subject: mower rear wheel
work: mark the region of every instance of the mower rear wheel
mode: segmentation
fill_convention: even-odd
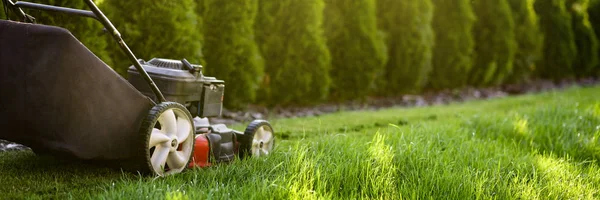
[[[266,156],[270,154],[274,146],[275,141],[274,132],[272,127],[268,121],[262,120],[255,120],[251,122],[245,130],[244,135],[240,137],[240,158],[251,157],[261,157]]]
[[[179,173],[187,167],[193,154],[194,146],[194,131],[193,118],[187,109],[181,104],[173,102],[163,102],[153,107],[147,117],[142,124],[141,133],[146,135],[145,150],[145,160],[149,169],[148,171],[155,175],[162,176]]]

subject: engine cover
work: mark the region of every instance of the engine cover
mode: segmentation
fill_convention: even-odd
[[[156,84],[167,100],[180,103],[186,106],[192,114],[202,117],[216,117],[221,115],[222,109],[222,103],[225,85],[223,80],[217,80],[216,78],[203,76],[201,70],[203,66],[197,65],[190,65],[196,70],[190,70],[185,67],[184,62],[170,59],[154,58],[147,62],[140,60],[141,65],[147,72]],[[152,91],[135,67],[131,66],[128,70],[128,81],[141,92],[152,99],[157,100]]]

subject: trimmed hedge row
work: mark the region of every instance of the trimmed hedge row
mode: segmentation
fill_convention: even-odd
[[[389,59],[378,82],[382,88],[380,93],[384,95],[396,95],[404,93],[417,93],[425,86],[432,68],[432,52],[434,44],[434,32],[431,25],[434,11],[432,2],[430,0],[408,1],[386,0],[379,0],[378,3],[379,8],[378,17],[380,28],[386,32],[386,43],[389,53],[388,52]]]
[[[590,0],[588,9],[587,11],[589,15],[589,20],[593,28],[596,35],[596,38],[600,38],[600,0]],[[596,76],[600,76],[600,65],[596,66],[595,70],[596,71],[591,74],[595,74]],[[600,51],[598,51],[596,55],[600,57]]]
[[[556,80],[573,77],[573,66],[577,53],[577,48],[575,42],[575,37],[572,26],[572,18],[566,8],[566,0],[538,0],[535,4],[535,11],[539,14],[541,29],[545,35],[544,40],[543,57],[540,61],[540,70],[537,71],[538,75],[543,78],[548,78]]]
[[[376,86],[377,74],[381,71],[386,59],[385,45],[378,31],[376,14],[375,0],[325,0],[325,17],[324,24],[328,47],[331,53],[332,67],[330,74],[332,81],[330,98],[339,100],[354,99],[364,99],[367,95],[375,90]]]
[[[329,74],[331,67],[331,57],[325,42],[325,37],[323,33],[323,12],[325,4],[322,0],[259,0],[259,10],[255,25],[256,35],[256,40],[265,59],[265,75],[261,88],[259,100],[269,105],[282,104],[313,104],[325,100],[329,93],[329,88],[331,81]]]
[[[5,9],[3,4],[0,0],[0,19],[4,20],[5,19],[6,19]]]
[[[430,76],[429,87],[435,89],[460,88],[466,86],[470,71],[473,67],[472,59],[474,53],[475,41],[472,32],[476,17],[471,6],[471,0],[433,0],[436,10],[432,22],[436,37],[435,46],[433,53],[433,71]]]
[[[599,63],[598,56],[599,45],[598,40],[589,20],[588,10],[589,0],[567,0],[567,7],[572,17],[572,23],[575,39],[577,54],[573,64],[574,75],[577,77],[585,77],[594,72]]]
[[[409,93],[418,93],[424,88],[436,90],[460,88],[467,86],[487,86],[527,81],[536,78],[548,78],[556,80],[600,75],[600,49],[598,39],[600,35],[600,0],[427,0],[411,1],[389,0],[224,0],[138,1],[104,0],[99,2],[100,6],[119,29],[134,52],[142,59],[161,57],[187,60],[205,65],[205,74],[225,80],[227,87],[226,108],[242,108],[249,103],[280,105],[314,104],[327,100],[345,100],[362,99],[370,95],[394,96]],[[32,11],[27,11],[42,23],[65,27],[118,72],[124,74],[130,63],[97,22],[77,17]],[[35,2],[75,8],[85,8],[83,1],[39,0]],[[0,18],[5,16],[0,6]]]
[[[469,81],[470,85],[477,86],[481,86],[500,85],[512,73],[513,67],[513,62],[516,50],[515,34],[514,29],[515,27],[511,9],[507,1],[503,0],[476,0],[472,3],[477,19],[473,28],[475,41],[475,54],[473,57],[473,62],[474,66],[470,74]]]
[[[226,80],[226,91],[225,106],[232,108],[236,108],[243,105],[248,102],[253,102],[256,97],[255,92],[258,88],[263,75],[263,61],[255,42],[254,41],[254,31],[253,26],[258,6],[257,1],[249,0],[204,0],[203,8],[204,26],[204,42],[205,40],[204,50],[206,57],[206,67],[205,74]]]
[[[536,69],[536,63],[540,60],[543,41],[543,35],[540,31],[538,17],[533,7],[535,0],[509,0],[508,2],[512,10],[512,15],[514,22],[514,33],[517,47],[514,59],[512,72],[509,76],[507,82],[513,83],[517,83],[529,80],[531,75]]]
[[[193,0],[187,0],[173,1],[169,0],[139,1],[105,0],[100,6],[104,9],[106,14],[121,33],[124,39],[135,54],[141,59],[148,60],[155,57],[164,58],[181,59],[186,58],[191,62],[197,63],[201,61],[202,57],[201,47],[199,39],[201,34],[197,31],[198,19],[194,11],[196,5]],[[126,70],[131,64],[124,53],[119,49],[117,45],[111,45],[109,52],[111,56],[115,60],[113,67],[116,71],[122,74],[126,74]]]

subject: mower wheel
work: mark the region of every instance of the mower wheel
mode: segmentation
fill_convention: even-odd
[[[145,149],[144,147],[146,165],[148,168],[148,172],[158,176],[164,176],[181,172],[187,167],[193,154],[194,146],[194,130],[193,119],[190,113],[183,105],[173,102],[163,102],[153,107],[149,114],[143,122],[140,131],[146,136]]]
[[[274,133],[273,129],[268,121],[262,120],[255,120],[249,124],[244,133],[239,139],[240,145],[240,151],[239,156],[240,158],[251,157],[259,157],[266,156],[271,153],[274,146],[275,140]]]

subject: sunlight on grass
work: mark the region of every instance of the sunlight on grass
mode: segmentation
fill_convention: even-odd
[[[385,144],[386,137],[378,132],[377,132],[374,137],[368,150],[371,157],[373,163],[367,167],[367,173],[368,175],[367,180],[369,185],[371,189],[370,194],[379,194],[380,196],[376,198],[385,199],[392,199],[396,196],[395,179],[397,170],[393,162],[394,157],[393,148]]]
[[[520,134],[520,135],[525,136],[529,135],[530,131],[529,132],[528,121],[526,118],[524,118],[517,116],[517,118],[515,122],[513,123],[515,131]]]
[[[536,174],[533,174],[534,177],[532,178],[526,176],[524,177],[518,177],[518,176],[513,178],[511,184],[515,189],[515,196],[513,196],[517,199],[526,199],[535,200],[542,199],[541,197],[541,193],[538,187],[536,186],[535,181],[537,177]]]
[[[595,117],[600,118],[600,102],[598,102],[594,104],[595,105],[590,108],[591,114]]]
[[[547,194],[552,197],[566,199],[594,199],[598,192],[592,183],[586,181],[587,175],[571,163],[569,162],[569,158],[558,158],[553,155],[546,156],[538,155],[536,158],[536,166],[538,167],[541,178],[546,179],[548,184],[544,189],[547,190]]]
[[[318,197],[314,190],[314,183],[319,179],[320,175],[318,168],[315,167],[315,162],[312,158],[308,157],[308,147],[305,145],[301,146],[300,147],[298,143],[295,150],[297,157],[293,161],[290,168],[292,176],[289,180],[288,185],[289,190],[290,194],[290,199],[304,200],[313,199],[318,199]]]
[[[174,191],[176,192],[171,192],[167,193],[167,194],[165,198],[167,200],[189,200],[189,199],[186,195],[179,191]]]

